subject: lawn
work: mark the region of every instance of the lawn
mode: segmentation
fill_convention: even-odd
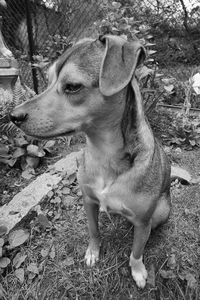
[[[88,241],[88,234],[86,216],[83,208],[82,197],[75,177],[65,178],[53,191],[49,193],[39,207],[48,219],[42,221],[33,210],[18,227],[28,228],[30,235],[29,242],[9,252],[12,263],[6,268],[1,270],[0,285],[1,299],[11,300],[44,300],[69,299],[84,300],[103,299],[108,300],[115,299],[161,299],[178,300],[199,299],[200,282],[199,278],[200,260],[200,249],[199,245],[200,237],[200,203],[199,199],[200,191],[200,185],[182,185],[179,181],[172,182],[171,192],[173,209],[169,221],[161,227],[153,232],[145,249],[144,260],[149,274],[147,284],[144,290],[139,290],[131,277],[130,269],[128,265],[133,237],[133,226],[120,216],[112,215],[111,220],[102,212],[100,218],[100,229],[102,237],[101,258],[97,265],[93,268],[87,268],[84,263],[84,254]],[[186,168],[194,176],[198,176],[200,168],[200,149],[195,149],[188,151],[178,147],[173,148],[166,146],[167,151],[172,161]],[[162,138],[163,133],[170,132],[171,117],[166,114],[157,112],[151,120],[157,138]],[[20,267],[13,264],[13,259],[17,254],[25,258]],[[17,267],[24,270],[24,278],[15,275]],[[65,155],[64,145],[60,146],[61,155]],[[77,146],[77,138],[73,148],[82,147],[83,143]],[[158,126],[158,122],[162,117],[162,127]]]

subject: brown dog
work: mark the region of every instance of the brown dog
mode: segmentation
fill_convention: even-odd
[[[87,144],[79,171],[78,179],[84,196],[84,204],[89,224],[90,241],[85,257],[87,265],[92,266],[99,258],[100,241],[98,226],[98,218],[99,206],[108,212],[120,213],[134,224],[134,238],[132,251],[130,257],[130,264],[133,277],[138,287],[144,288],[146,282],[147,272],[142,260],[144,248],[152,229],[167,220],[170,212],[170,165],[161,147],[155,139],[148,123],[145,118],[141,96],[135,75],[136,66],[144,59],[145,53],[143,48],[138,41],[128,42],[120,37],[112,36],[103,36],[96,40],[84,39],[65,52],[54,64],[50,69],[49,76],[50,83],[48,89],[33,99],[15,108],[11,115],[11,120],[29,135],[41,138],[49,138],[80,131],[86,132]]]

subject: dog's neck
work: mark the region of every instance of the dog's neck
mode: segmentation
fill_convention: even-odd
[[[87,147],[93,158],[100,161],[103,161],[116,166],[121,164],[126,168],[130,167],[136,157],[143,158],[151,156],[152,149],[154,148],[154,139],[150,128],[145,118],[144,113],[141,95],[140,92],[139,87],[135,79],[133,80],[131,90],[130,86],[126,88],[118,94],[106,99],[107,104],[106,113],[104,112],[93,124],[86,132],[87,140]]]

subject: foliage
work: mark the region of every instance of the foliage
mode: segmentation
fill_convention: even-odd
[[[23,264],[27,257],[27,255],[23,255],[23,254],[19,252],[13,257],[12,261],[9,257],[13,255],[10,253],[18,247],[25,243],[29,238],[30,235],[28,231],[24,229],[19,229],[9,233],[8,237],[6,237],[2,234],[0,234],[0,272],[3,273],[5,269],[7,269],[10,265],[12,263],[12,265],[15,270],[15,275],[21,283],[24,281],[24,269],[20,266]],[[1,227],[3,226],[0,226],[0,230],[2,233]]]
[[[11,92],[3,89],[3,87],[0,91],[1,95],[0,112],[0,136],[1,134],[0,143],[0,162],[8,165],[11,167],[16,166],[20,166],[23,171],[22,175],[26,178],[30,178],[34,173],[34,169],[38,166],[41,159],[43,157],[50,152],[55,142],[53,141],[38,141],[34,139],[27,136],[23,133],[9,120],[8,113],[15,106],[25,101],[29,98],[33,97],[34,92],[25,86],[22,86],[19,77],[13,90],[13,96]]]
[[[156,105],[159,99],[163,92],[159,89],[158,80],[162,74],[159,74],[159,70],[154,57],[156,51],[151,49],[156,45],[152,42],[154,37],[150,32],[151,28],[147,25],[143,23],[143,20],[139,21],[135,20],[135,4],[129,5],[120,1],[112,2],[108,1],[104,1],[102,6],[106,13],[104,18],[94,23],[96,28],[100,34],[112,34],[119,35],[126,39],[131,40],[138,38],[147,50],[147,58],[145,62],[145,66],[140,67],[137,71],[137,76],[141,84],[141,85],[146,113],[149,114]]]
[[[200,147],[200,117],[190,116],[187,117],[185,113],[180,113],[182,114],[178,114],[174,121],[172,125],[174,130],[173,131],[172,137],[170,139],[169,144],[175,144],[173,145],[183,146],[185,149],[190,150],[194,148],[195,147]]]
[[[27,179],[31,178],[35,173],[34,169],[38,166],[40,162],[42,157],[51,152],[51,148],[54,146],[55,142],[51,140],[47,141],[38,141],[27,136],[21,133],[14,137],[10,137],[4,136],[2,141],[0,143],[0,162],[8,165],[11,167],[16,166],[20,166],[23,171],[22,176]]]
[[[199,96],[200,92],[199,87],[200,89],[200,73],[196,73],[194,76],[194,71],[192,75],[187,81],[183,82],[179,82],[179,86],[182,87],[184,103],[182,103],[182,110],[180,114],[179,112],[173,122],[173,136],[169,143],[178,145],[182,145],[189,150],[196,146],[200,148],[200,117],[192,115],[190,113],[191,108],[194,101]],[[166,79],[164,88],[168,94],[172,94],[176,93],[176,89],[177,85],[169,79]]]

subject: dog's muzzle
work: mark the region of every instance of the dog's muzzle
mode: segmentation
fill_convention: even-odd
[[[25,120],[27,120],[28,114],[23,112],[18,112],[14,110],[15,111],[12,111],[9,115],[10,120],[17,126],[20,127]]]

